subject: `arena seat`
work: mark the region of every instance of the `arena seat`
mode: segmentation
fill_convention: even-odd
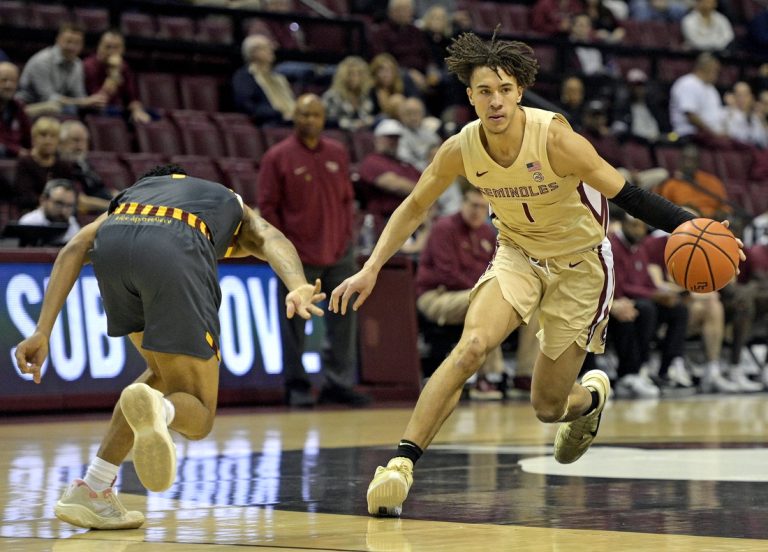
[[[196,35],[195,24],[194,20],[190,18],[181,16],[168,16],[160,15],[156,17],[158,37],[170,40],[193,41]]]
[[[184,75],[179,77],[178,81],[181,95],[181,102],[184,109],[205,111],[206,112],[217,112],[219,109],[219,82],[215,77],[209,76],[202,76]]]
[[[229,18],[213,15],[200,19],[197,23],[197,37],[200,41],[215,44],[232,44],[233,40],[233,31],[232,24]]]
[[[124,12],[121,16],[120,23],[120,27],[123,34],[127,37],[136,37],[155,38],[157,31],[157,25],[154,16],[145,13],[135,12]]]
[[[212,122],[205,120],[197,120],[190,119],[182,121],[179,125],[180,136],[185,153],[189,155],[198,155],[210,157],[219,157],[225,154],[224,144],[217,128]]]
[[[152,121],[148,123],[136,125],[136,133],[140,151],[150,153],[158,153],[169,156],[174,155],[180,155],[184,153],[182,144],[175,126],[168,120],[161,119],[157,121]]]
[[[90,31],[100,33],[105,31],[110,28],[109,14],[108,10],[101,8],[79,7],[73,7],[73,13],[74,21]]]
[[[161,164],[167,163],[167,157],[161,154],[153,153],[137,152],[139,153],[130,153],[120,154],[119,156],[127,166],[132,177],[135,181],[145,173],[154,167]]]
[[[72,19],[72,15],[69,9],[65,6],[58,4],[49,4],[31,3],[29,6],[29,17],[28,26],[39,29],[58,29],[62,22],[68,21]]]
[[[176,155],[170,157],[170,162],[178,165],[185,169],[187,175],[220,183],[222,179],[220,173],[211,158],[197,155]]]
[[[132,151],[132,140],[127,125],[123,119],[118,117],[104,116],[90,114],[85,117],[85,123],[90,131],[92,149],[101,151],[124,152],[128,152]]]
[[[249,158],[224,157],[217,160],[216,162],[223,176],[223,183],[240,195],[244,203],[252,207],[257,207],[258,177],[259,173],[255,163]]]
[[[106,185],[117,190],[121,190],[133,184],[134,180],[133,176],[126,165],[119,159],[116,153],[112,152],[89,152],[87,157],[90,164],[94,170],[101,178]],[[112,154],[109,156],[104,154]]]
[[[227,126],[219,126],[224,139],[224,143],[227,155],[231,157],[250,158],[258,163],[266,150],[266,145],[263,137],[260,131],[250,122],[246,124],[235,124]]]
[[[137,73],[137,83],[139,98],[145,106],[161,110],[170,110],[179,109],[182,107],[178,90],[176,77],[172,74],[166,73]]]

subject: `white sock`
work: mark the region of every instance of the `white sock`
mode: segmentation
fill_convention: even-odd
[[[97,492],[104,490],[112,486],[116,478],[119,467],[108,462],[96,456],[90,464],[85,475],[84,480],[91,489]]]
[[[170,425],[174,419],[175,415],[175,407],[171,401],[164,397],[163,399],[165,406],[165,413],[166,425],[170,427]]]

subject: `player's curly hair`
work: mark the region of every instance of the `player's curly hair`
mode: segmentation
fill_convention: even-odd
[[[187,175],[187,172],[183,168],[178,165],[174,164],[165,164],[161,165],[158,165],[152,168],[142,175],[140,179],[147,178],[147,177],[164,176],[175,174]]]
[[[496,72],[500,69],[515,77],[519,86],[527,88],[534,84],[539,65],[535,58],[532,48],[523,42],[515,41],[497,40],[496,36],[501,26],[497,26],[490,41],[483,40],[473,33],[466,32],[457,37],[447,49],[449,56],[445,59],[448,70],[456,75],[463,84],[470,87],[470,78],[474,70],[478,67],[488,67]]]

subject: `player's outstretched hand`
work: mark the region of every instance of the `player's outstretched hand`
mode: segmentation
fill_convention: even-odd
[[[287,317],[290,319],[297,314],[304,319],[309,319],[313,315],[320,316],[324,316],[324,311],[319,307],[316,304],[322,301],[326,298],[326,294],[321,292],[321,281],[318,277],[313,285],[308,283],[301,286],[290,292],[286,297],[286,309]]]
[[[744,252],[744,246],[743,242],[739,238],[735,238],[739,246],[739,253],[740,261],[742,262],[746,261],[746,256]],[[729,229],[730,223],[728,219],[722,221],[723,226]],[[741,273],[740,272],[737,266],[737,274]]]
[[[345,280],[333,290],[329,304],[329,310],[335,313],[347,314],[346,313],[349,302],[356,292],[358,296],[352,307],[355,312],[361,307],[372,291],[375,285],[377,278],[377,272],[371,269],[365,267],[358,272]]]
[[[41,369],[47,357],[49,348],[48,337],[42,333],[36,331],[29,337],[21,342],[17,347],[15,353],[16,361],[19,369],[22,373],[31,374],[35,383],[40,383],[41,379]]]

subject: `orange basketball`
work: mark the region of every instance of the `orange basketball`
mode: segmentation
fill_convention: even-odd
[[[739,245],[731,232],[719,222],[704,218],[697,218],[682,224],[670,235],[665,248],[665,261],[669,273],[675,282],[691,292],[705,293],[721,289],[732,280],[736,273],[739,261]]]

